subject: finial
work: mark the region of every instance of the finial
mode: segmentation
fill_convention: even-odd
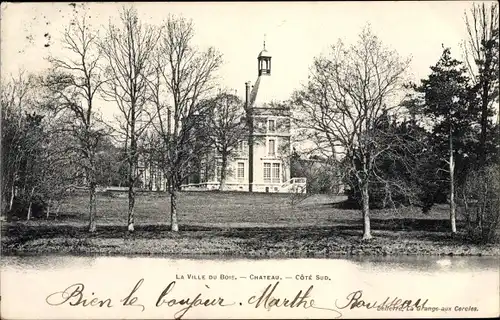
[[[265,48],[266,44],[266,34],[264,34],[263,49],[266,50],[266,46]]]

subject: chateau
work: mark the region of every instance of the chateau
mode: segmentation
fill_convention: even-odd
[[[266,50],[264,42],[264,47],[257,57],[257,67],[258,75],[254,85],[246,83],[245,97],[246,119],[248,135],[240,141],[236,154],[228,162],[225,190],[263,192],[305,192],[306,183],[305,178],[290,178],[290,137],[291,113],[289,107],[280,104],[272,97],[275,89],[272,79],[271,53]],[[215,151],[211,154],[205,156],[201,161],[200,174],[190,179],[183,186],[183,190],[212,190],[220,188],[221,157]]]

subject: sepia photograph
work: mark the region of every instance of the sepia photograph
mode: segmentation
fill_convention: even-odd
[[[173,2],[2,2],[0,14],[1,207],[0,318],[5,319],[169,319],[496,318],[500,317],[500,190],[499,7],[496,1]]]

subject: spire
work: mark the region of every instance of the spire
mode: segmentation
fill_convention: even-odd
[[[263,44],[263,48],[261,52],[260,52],[258,57],[271,57],[271,55],[267,49],[266,48],[266,42],[267,34],[264,34]]]

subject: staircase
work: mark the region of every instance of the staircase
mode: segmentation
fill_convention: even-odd
[[[291,179],[285,182],[280,186],[279,191],[279,192],[286,193],[306,193],[307,179],[305,178],[291,178]]]

